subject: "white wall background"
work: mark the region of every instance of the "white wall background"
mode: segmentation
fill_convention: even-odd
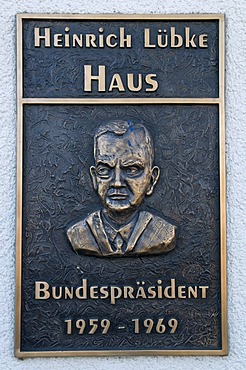
[[[175,0],[171,1],[157,0],[110,0],[106,1],[92,0],[61,0],[57,1],[41,0],[0,0],[0,225],[0,369],[20,369],[31,370],[46,369],[59,370],[72,368],[76,370],[147,369],[163,369],[176,370],[186,368],[190,370],[225,369],[237,370],[246,368],[246,296],[245,292],[246,272],[246,145],[245,134],[246,130],[245,113],[246,86],[246,48],[245,37],[246,0]],[[226,17],[226,145],[227,167],[227,217],[228,291],[229,357],[160,357],[98,358],[56,358],[19,360],[14,358],[14,310],[15,288],[15,241],[16,161],[16,100],[15,14],[24,12],[41,13],[175,13],[224,13]]]

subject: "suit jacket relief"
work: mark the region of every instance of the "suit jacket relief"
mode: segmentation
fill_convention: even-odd
[[[68,229],[67,234],[71,244],[75,251],[88,255],[101,256],[113,256],[117,257],[124,256],[151,254],[160,254],[165,253],[171,250],[175,247],[175,241],[176,227],[163,219],[148,212],[144,211],[139,212],[138,219],[128,240],[125,252],[113,250],[104,227],[100,211],[96,211],[81,221],[77,223]]]

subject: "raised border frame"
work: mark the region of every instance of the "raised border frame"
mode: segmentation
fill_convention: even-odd
[[[224,46],[225,42],[224,35],[224,14],[146,14],[142,15],[134,14],[59,14],[26,14],[17,14],[17,187],[16,192],[17,196],[16,201],[16,292],[15,315],[15,356],[19,358],[52,357],[66,357],[101,356],[105,357],[110,356],[178,356],[224,356],[228,354],[227,321],[227,299],[226,268],[226,177],[225,154],[225,120],[224,71],[225,67],[224,62]],[[220,278],[221,296],[221,326],[222,350],[118,350],[72,351],[39,351],[27,352],[21,351],[21,297],[22,275],[22,199],[23,157],[23,108],[25,104],[91,104],[95,105],[100,104],[141,104],[215,104],[219,106],[219,168],[220,174],[219,178],[220,182],[220,258],[221,274]],[[137,20],[218,20],[219,24],[219,98],[23,98],[23,53],[22,26],[23,20],[30,19],[48,19],[55,20]]]

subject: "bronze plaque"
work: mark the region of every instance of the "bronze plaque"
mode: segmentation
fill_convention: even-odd
[[[17,238],[16,357],[60,356],[157,355],[227,355],[226,303],[225,196],[224,59],[224,19],[222,15],[44,15],[25,14],[17,16],[18,88]]]

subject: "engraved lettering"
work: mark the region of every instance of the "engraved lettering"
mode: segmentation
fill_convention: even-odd
[[[61,299],[62,295],[62,287],[52,287],[52,297],[55,299]]]
[[[200,286],[199,288],[201,289],[202,293],[202,298],[207,298],[207,289],[210,287],[208,286]]]
[[[98,81],[98,89],[96,89],[100,92],[102,92],[106,90],[105,81],[105,68],[107,68],[103,65],[99,65],[98,68],[98,75],[92,75],[92,66],[90,65],[84,65],[84,91],[88,92],[92,91],[92,80],[97,81]]]
[[[40,47],[41,45],[41,41],[44,41],[45,45],[45,47],[50,47],[51,43],[50,30],[50,28],[44,28],[44,35],[41,35],[40,32],[40,28],[36,28],[35,26],[34,30],[34,34],[35,44],[34,42],[35,47]]]
[[[78,35],[74,34],[76,35],[73,35],[73,47],[76,47],[77,45],[82,48],[83,46],[83,36],[82,34]]]
[[[96,48],[97,46],[95,40],[96,42],[96,36],[93,34],[86,34],[86,47],[89,47],[87,48],[91,47]]]
[[[157,77],[157,75],[155,74],[148,74],[147,76],[146,74],[145,80],[148,85],[152,86],[153,87],[148,87],[146,88],[146,92],[152,92],[157,90],[158,88],[158,82],[153,79]]]
[[[64,298],[67,299],[67,298],[72,299],[73,297],[74,292],[74,288],[73,287],[67,288],[69,287],[65,287]]]
[[[175,298],[175,279],[171,279],[171,285],[166,287],[164,290],[164,295],[166,298],[170,298],[171,299]]]
[[[165,34],[166,35],[159,34],[157,37],[157,43],[159,47],[166,48],[168,45],[168,36]],[[164,30],[163,31],[163,33],[166,33],[168,31]],[[160,33],[162,32],[162,30],[157,31]]]
[[[183,299],[187,297],[186,296],[185,286],[179,286],[178,289],[178,298],[179,298]]]
[[[149,48],[155,48],[156,46],[155,44],[151,44],[150,41],[150,30],[151,29],[147,28],[145,29],[144,30],[144,47]]]
[[[182,47],[189,48],[197,48],[198,46],[201,48],[207,48],[208,34],[203,34],[199,35],[191,33],[190,27],[184,27],[182,31],[177,32],[176,27],[169,27],[171,28],[159,29],[157,34],[155,34],[154,31],[147,28],[144,29],[144,48],[151,48],[175,48],[177,49]]]
[[[125,29],[124,27],[120,27],[120,48],[125,48],[123,47],[130,48],[132,45],[132,36],[130,35],[125,35]]]
[[[192,298],[191,297],[197,298],[197,293],[198,295],[197,290],[197,286],[194,287],[190,286],[188,288],[188,298]]]
[[[69,34],[65,34],[65,47],[70,47],[70,39]],[[65,32],[69,32],[70,30],[69,26],[68,28],[67,26],[65,29]]]
[[[112,91],[114,89],[118,89],[120,91],[125,91],[125,89],[122,82],[121,78],[119,74],[114,74],[113,76],[109,87],[109,91]]]
[[[196,34],[192,34],[194,35],[190,36],[190,28],[188,27],[185,28],[185,32],[186,40],[185,47],[188,48],[191,46],[191,47],[196,48],[197,46],[194,40],[195,40]]]
[[[196,285],[192,286],[181,285],[177,285],[175,279],[171,279],[169,284],[165,284],[161,279],[157,280],[156,285],[150,286],[146,286],[146,281],[137,281],[135,286],[123,286],[123,287],[107,285],[101,286],[94,285],[90,286],[87,279],[82,279],[81,285],[77,287],[59,286],[53,286],[44,281],[35,281],[35,299],[40,300],[46,300],[52,298],[58,300],[77,299],[81,300],[96,299],[98,300],[103,299],[109,299],[110,304],[115,305],[117,300],[122,299],[172,299],[176,298],[183,299],[195,299],[199,298],[206,299],[209,286],[200,286]]]
[[[111,286],[110,290],[111,300],[110,299],[111,304],[115,304],[116,300],[116,299],[120,298],[122,294],[122,290],[118,287],[114,286]]]
[[[183,44],[183,39],[181,35],[180,34],[176,34],[176,30],[175,27],[171,27],[171,47],[176,48],[178,48],[182,46]]]
[[[43,299],[45,300],[49,298],[50,296],[50,294],[48,290],[49,288],[49,284],[47,282],[43,281],[36,281],[35,284],[35,299],[39,300],[40,298],[41,300]]]
[[[57,47],[62,47],[62,36],[64,35],[60,34],[55,34],[54,37],[54,46]]]
[[[107,46],[108,46],[113,48],[117,46],[117,42],[115,40],[114,44],[111,39],[113,39],[111,38],[117,39],[117,36],[115,34],[111,34],[106,37],[106,42]]]
[[[129,90],[132,91],[136,92],[141,90],[142,88],[142,75],[140,74],[138,74],[138,82],[137,86],[134,86],[134,74],[130,73],[132,74],[127,74],[127,82]]]
[[[82,279],[82,286],[77,288],[75,291],[75,294],[77,298],[82,299],[86,299],[87,297],[87,279]]]
[[[199,47],[202,48],[207,48],[208,46],[208,35],[206,34],[201,34],[199,37]]]
[[[90,288],[90,297],[93,299],[98,299],[98,286],[94,286]]]
[[[133,296],[134,288],[132,287],[126,286],[122,289],[124,289],[124,298],[127,298],[134,299],[134,294]]]

